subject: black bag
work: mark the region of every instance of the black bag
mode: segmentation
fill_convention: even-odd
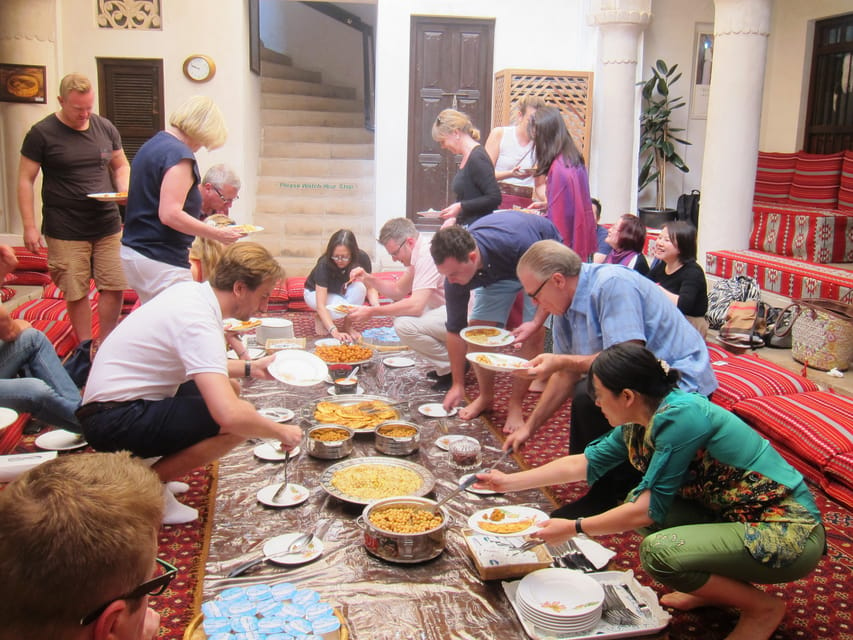
[[[676,210],[676,220],[688,222],[698,229],[699,204],[700,196],[700,191],[694,189],[688,194],[683,194],[678,198]]]
[[[85,387],[91,367],[91,352],[92,340],[84,340],[75,348],[63,363],[64,368],[78,388]]]

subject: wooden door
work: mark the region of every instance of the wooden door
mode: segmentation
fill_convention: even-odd
[[[438,222],[418,217],[415,212],[431,208],[442,209],[456,200],[451,185],[462,157],[451,157],[432,139],[431,130],[438,115],[444,108],[455,108],[467,114],[481,133],[481,142],[485,144],[490,128],[494,20],[482,20],[413,16],[411,24],[407,213],[424,231],[438,228]]]
[[[98,58],[99,113],[110,120],[117,128],[122,138],[123,147],[127,156],[131,161],[138,150],[150,137],[165,128],[163,80],[163,64],[161,59]]]

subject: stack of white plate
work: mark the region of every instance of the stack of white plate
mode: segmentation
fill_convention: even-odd
[[[604,596],[602,586],[594,579],[576,571],[559,568],[547,568],[530,573],[521,580],[516,595],[516,604],[523,617],[537,627],[555,635],[578,635],[590,630],[597,625],[601,618]]]

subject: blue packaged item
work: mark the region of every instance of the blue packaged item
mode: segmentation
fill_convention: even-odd
[[[227,608],[222,606],[220,602],[216,600],[202,603],[201,610],[205,618],[218,618],[227,616]]]
[[[333,615],[333,608],[329,603],[323,602],[317,602],[307,607],[305,617],[310,620],[321,617]]]
[[[266,640],[267,636],[264,634],[253,631],[245,632],[237,633],[232,636],[234,640]]]
[[[234,617],[230,618],[231,626],[231,630],[238,633],[245,633],[251,631],[256,631],[258,628],[258,618],[254,617],[254,615],[243,615],[245,616]]]
[[[234,636],[229,632],[227,633],[216,633],[212,635],[208,635],[208,640],[234,640]]]
[[[320,594],[316,591],[309,589],[302,589],[296,591],[291,598],[295,604],[305,606],[316,603],[320,600]]]
[[[209,636],[215,633],[227,632],[231,629],[230,620],[226,617],[209,617],[205,616],[203,620],[203,626],[205,633]]]
[[[290,600],[297,587],[291,583],[285,582],[283,583],[276,584],[271,587],[271,592],[274,598],[281,600]]]
[[[253,603],[247,600],[240,600],[230,604],[228,608],[228,615],[232,617],[251,616],[255,616],[257,611],[257,606]]]
[[[273,596],[272,592],[269,586],[264,584],[259,585],[253,585],[246,588],[246,595],[249,600],[255,602],[272,598]]]
[[[305,614],[305,607],[298,605],[293,602],[288,601],[283,603],[281,607],[281,615],[288,617],[300,618],[304,618]]]
[[[218,597],[220,601],[227,602],[232,602],[237,600],[246,599],[245,589],[241,587],[233,587],[223,591]]]
[[[287,629],[290,633],[296,632],[307,635],[313,632],[313,628],[311,623],[303,618],[292,618],[294,619],[288,620]]]
[[[283,617],[269,617],[259,620],[258,625],[258,631],[265,633],[276,633],[281,632],[287,627],[288,619]]]
[[[293,640],[293,636],[289,634],[285,633],[275,633],[267,635],[267,640]]]
[[[333,615],[332,615],[314,619],[312,622],[312,629],[313,633],[322,636],[325,634],[339,630],[341,625],[339,619]]]
[[[273,616],[278,614],[280,610],[280,602],[271,597],[270,599],[263,600],[257,603],[257,613],[263,616]]]

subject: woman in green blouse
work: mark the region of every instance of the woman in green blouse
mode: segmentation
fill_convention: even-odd
[[[563,457],[538,468],[510,475],[495,471],[478,475],[478,486],[504,492],[583,480],[591,483],[627,457],[644,475],[623,504],[598,515],[576,520],[550,519],[535,535],[549,543],[559,543],[579,533],[595,536],[640,529],[647,535],[641,546],[641,563],[652,577],[676,591],[662,596],[661,603],[683,611],[702,606],[734,607],[742,614],[729,639],[758,640],[769,638],[785,616],[785,602],[754,587],[751,583],[781,583],[799,579],[814,570],[826,546],[820,513],[800,473],[790,466],[767,441],[736,416],[709,402],[706,398],[675,389],[679,374],[637,343],[621,343],[602,351],[589,370],[597,404],[615,429],[585,449],[584,454]]]

